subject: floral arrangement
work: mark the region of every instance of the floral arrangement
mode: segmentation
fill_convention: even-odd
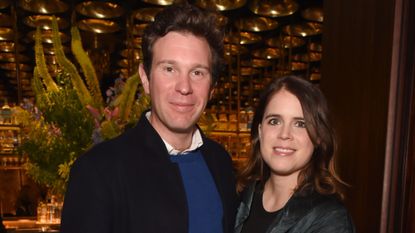
[[[35,56],[36,64],[32,81],[32,87],[35,93],[35,105],[26,99],[16,111],[17,117],[23,128],[23,138],[19,150],[28,157],[26,165],[27,173],[33,180],[47,187],[55,194],[64,194],[71,166],[75,159],[96,143],[118,136],[127,128],[135,124],[141,114],[149,105],[149,97],[142,94],[138,73],[134,74],[125,81],[117,80],[123,84],[118,86],[117,95],[104,102],[95,70],[89,57],[83,48],[80,33],[76,26],[71,27],[71,50],[81,70],[66,57],[60,40],[58,27],[55,17],[52,22],[52,39],[59,69],[54,79],[49,72],[46,64],[41,40],[42,36],[40,29],[37,29],[35,39]]]

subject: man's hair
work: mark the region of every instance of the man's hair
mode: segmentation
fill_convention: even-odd
[[[211,51],[211,60],[210,64],[211,68],[212,86],[215,84],[222,70],[223,64],[223,43],[224,33],[222,29],[219,25],[218,19],[214,13],[199,8],[188,3],[182,3],[178,4],[174,4],[167,7],[155,16],[155,21],[148,25],[144,31],[142,42],[143,63],[145,72],[150,76],[153,56],[153,46],[156,41],[170,32],[188,33],[198,37],[206,39]]]
[[[336,141],[335,134],[328,117],[328,109],[325,97],[319,88],[310,82],[300,77],[294,76],[287,76],[274,79],[266,88],[263,92],[255,112],[251,130],[251,134],[252,150],[247,162],[240,172],[239,180],[240,189],[249,183],[258,180],[264,182],[267,180],[270,174],[270,169],[265,163],[262,158],[260,150],[260,143],[258,133],[258,127],[261,123],[267,106],[275,94],[284,89],[298,98],[302,108],[306,125],[307,132],[314,146],[314,150],[310,161],[302,170],[298,178],[298,185],[295,191],[300,194],[310,191],[315,191],[321,194],[329,195],[332,194],[337,195],[341,200],[343,197],[342,187],[345,183],[338,177],[334,168],[334,160],[336,152]]]

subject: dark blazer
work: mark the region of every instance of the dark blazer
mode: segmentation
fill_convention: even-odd
[[[176,164],[170,162],[168,153],[162,140],[143,113],[137,126],[127,131],[119,137],[99,144],[77,159],[72,168],[65,198],[62,216],[61,233],[151,233],[185,233],[188,229],[188,218],[186,196],[179,169]],[[215,181],[217,188],[222,200],[224,215],[223,222],[224,232],[232,232],[236,210],[236,198],[235,183],[231,159],[228,153],[217,143],[202,136],[204,144],[200,149]]]
[[[269,233],[312,233],[316,232],[321,233],[354,233],[355,229],[351,219],[346,209],[335,197],[331,196],[322,195],[314,192],[304,196],[294,194],[283,208],[277,215],[275,219],[266,232]],[[249,216],[252,202],[255,190],[259,184],[252,184],[242,193],[242,201],[239,206],[236,219],[235,229],[235,233],[240,233],[243,227],[243,224]]]

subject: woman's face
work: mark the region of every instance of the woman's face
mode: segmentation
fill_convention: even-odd
[[[312,157],[314,146],[310,138],[306,129],[306,124],[300,102],[296,96],[284,89],[282,89],[273,95],[265,110],[263,119],[258,129],[260,144],[260,150],[264,161],[270,168],[271,176],[288,176],[296,180],[300,171],[305,167]]]

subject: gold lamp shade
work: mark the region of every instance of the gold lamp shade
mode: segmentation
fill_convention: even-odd
[[[255,14],[269,17],[277,17],[288,16],[293,14],[297,11],[299,6],[298,5],[296,1],[292,0],[255,0],[250,3],[249,9]]]
[[[12,29],[11,28],[1,27],[0,28],[0,41],[13,41],[14,39],[14,34]]]
[[[52,28],[52,19],[53,17],[49,15],[32,15],[24,18],[24,23],[28,26],[34,28],[40,27],[41,29],[46,30],[51,30]],[[64,29],[68,27],[69,25],[68,21],[66,19],[59,17],[55,17],[57,21],[59,29]]]
[[[121,69],[118,69],[115,71],[116,75],[117,73],[119,77],[129,77],[129,73],[128,69],[124,68],[119,68]]]
[[[235,22],[235,26],[241,30],[241,31],[245,31],[258,32],[267,31],[275,29],[278,27],[278,22],[272,19],[264,17],[260,17],[252,16],[253,17],[248,17],[242,18],[238,21]]]
[[[316,7],[310,7],[306,9],[301,12],[302,17],[307,20],[314,21],[322,23],[324,20],[324,16],[322,7],[314,6]]]
[[[247,54],[249,52],[247,48],[245,47],[232,44],[227,44],[224,46],[225,56],[228,56],[240,54]]]
[[[134,19],[145,22],[152,22],[155,20],[155,16],[164,9],[160,7],[153,7],[151,8],[142,8],[137,10],[133,13]]]
[[[283,67],[281,68],[280,66],[279,69],[274,72],[270,78],[273,79],[271,78],[276,78],[292,74],[292,71],[287,69]]]
[[[135,37],[131,40],[125,41],[125,45],[129,48],[141,49],[142,38],[140,37]]]
[[[121,29],[120,28],[116,22],[110,20],[100,19],[84,19],[79,21],[78,22],[78,27],[83,30],[99,34],[109,33],[113,33],[118,31]]]
[[[42,40],[41,38],[42,43],[48,44],[52,44],[52,30],[43,30],[41,31],[42,35]],[[60,38],[62,43],[66,43],[70,40],[69,36],[62,32],[59,32]],[[34,41],[35,39],[35,37],[36,31],[32,31],[28,33],[28,38]]]
[[[7,53],[14,52],[15,50],[15,43],[10,41],[0,41],[0,52],[9,52]],[[17,47],[17,52],[21,52],[25,50],[25,47],[19,44]]]
[[[227,17],[223,15],[219,12],[215,12],[217,20],[217,22],[218,26],[222,27],[227,25],[228,21],[228,17]]]
[[[14,71],[8,71],[4,72],[5,76],[11,79],[15,79],[17,77],[17,73]],[[30,78],[34,75],[30,72],[20,71],[19,73],[19,77],[22,78]]]
[[[260,70],[255,68],[249,67],[242,67],[240,70],[240,75],[243,76],[247,76],[256,75],[260,73]]]
[[[124,68],[128,68],[129,66],[129,61],[126,59],[120,59],[117,63],[118,66]]]
[[[307,63],[301,62],[294,62],[296,61],[292,62],[291,61],[290,68],[293,72],[294,71],[306,70],[307,68]]]
[[[307,46],[309,51],[318,52],[320,52],[320,54],[323,50],[321,43],[316,42],[312,42],[307,44],[309,45]]]
[[[29,0],[20,0],[19,3],[20,7],[27,11],[40,14],[54,14],[63,13],[67,11],[68,10],[68,6],[65,2],[58,0]]]
[[[317,72],[313,72],[313,74],[312,72],[309,78],[311,81],[319,81],[321,78],[321,73]]]
[[[286,35],[291,35],[303,37],[313,36],[321,34],[323,29],[321,23],[313,22],[306,22],[302,23],[289,25],[286,25],[283,29],[284,33],[288,34]]]
[[[256,58],[252,59],[252,67],[257,68],[261,68],[268,67],[272,66],[272,62],[270,60],[264,59],[254,59]]]
[[[28,86],[32,85],[31,84],[30,80],[28,79],[20,79],[20,81],[21,85]],[[10,83],[14,85],[17,85],[17,79],[10,79],[9,82]]]
[[[3,13],[0,12],[0,27],[12,27],[13,25],[13,21],[10,15]]]
[[[120,5],[113,3],[109,2],[91,1],[85,1],[87,2],[83,2],[79,3],[76,7],[76,10],[78,13],[88,17],[95,18],[103,19],[116,18],[122,16],[124,12],[124,10]]]
[[[122,57],[127,58],[131,58],[135,60],[139,60],[140,58],[140,50],[138,49],[123,49],[120,53]]]
[[[17,67],[16,63],[0,63],[0,69],[2,69],[11,71],[15,71]],[[27,72],[32,71],[32,67],[30,65],[21,63],[20,65],[19,63],[19,70]]]
[[[257,58],[266,59],[277,59],[281,57],[283,53],[282,52],[280,49],[276,48],[261,48],[252,51],[252,55]]]
[[[56,53],[55,49],[54,49],[53,45],[49,44],[44,44],[46,45],[43,45],[44,54],[47,55],[55,55]],[[70,52],[70,48],[68,46],[62,45],[64,53],[68,53]]]
[[[233,33],[229,34],[226,36],[224,41],[227,43],[238,44],[238,42],[242,45],[255,44],[260,42],[261,40],[262,42],[262,38],[260,35],[250,32],[243,32],[239,33]]]
[[[148,24],[147,23],[144,23],[140,24],[134,24],[132,27],[132,34],[135,36],[142,36],[144,32],[144,31]]]
[[[304,45],[305,43],[304,39],[301,38],[296,36],[283,36],[279,37],[276,37],[270,38],[265,41],[266,45],[270,47],[283,48],[294,48],[299,47]]]
[[[293,61],[310,62],[314,62],[321,61],[322,57],[322,54],[318,52],[309,52],[311,53],[297,54],[293,55],[292,58]]]
[[[221,11],[233,10],[239,8],[240,8],[245,5],[247,1],[245,0],[196,0],[195,4],[202,8]]]
[[[171,5],[176,1],[174,0],[140,0],[143,2],[151,4],[156,5],[164,6]]]
[[[17,56],[13,53],[2,52],[1,54],[0,52],[0,62],[18,62],[16,61],[23,62],[27,62],[31,59],[29,57],[21,54],[18,54]]]

